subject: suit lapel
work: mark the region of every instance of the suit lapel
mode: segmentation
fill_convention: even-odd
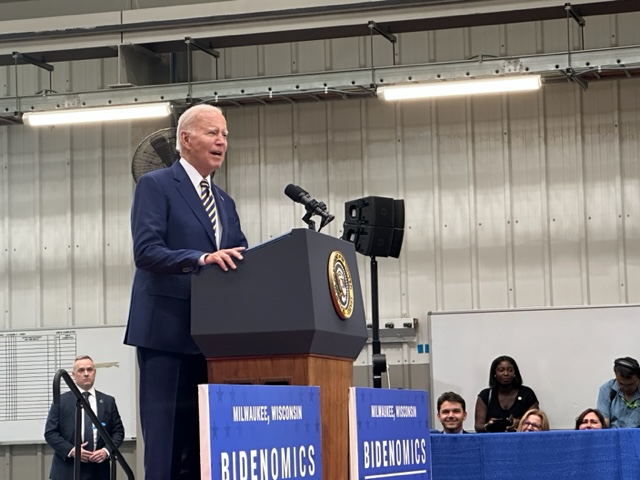
[[[179,161],[175,161],[171,167],[174,173],[174,177],[176,181],[176,188],[180,194],[204,228],[215,250],[216,243],[213,237],[213,231],[210,218],[207,215],[203,205],[192,184],[188,176]]]
[[[105,407],[104,402],[104,398],[101,392],[96,391],[96,415],[100,423],[104,426],[104,411]],[[98,433],[97,440],[95,445],[96,449],[100,448],[104,445],[104,441]]]
[[[104,417],[104,400],[102,395],[100,392],[96,391],[96,415],[99,421],[102,422]]]
[[[214,196],[216,204],[217,218],[218,224],[221,229],[220,244],[220,249],[226,248],[223,246],[228,244],[226,242],[226,237],[228,232],[227,223],[227,212],[225,203],[224,198],[220,195],[218,187],[213,184],[213,181],[211,184],[213,187]]]

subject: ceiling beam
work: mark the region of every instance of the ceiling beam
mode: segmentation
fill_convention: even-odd
[[[138,44],[157,54],[184,51],[184,37],[193,37],[209,48],[223,48],[360,36],[369,35],[368,21],[374,21],[392,34],[485,25],[506,24],[566,18],[566,11],[563,2],[541,0],[524,2],[519,0],[323,0],[306,1],[304,7],[292,0],[283,0],[272,3],[278,7],[265,7],[262,2],[233,1],[223,2],[136,10],[23,21],[0,22],[0,57],[0,66],[14,64],[11,52],[18,51],[29,54],[46,62],[56,62],[117,56],[115,46],[121,43]],[[584,0],[571,6],[582,16],[626,13],[640,10],[640,0]]]
[[[143,103],[163,101],[172,101],[180,105],[186,104],[190,89],[194,102],[205,102],[223,106],[263,105],[273,103],[363,98],[374,96],[377,86],[403,83],[428,82],[442,82],[462,79],[493,77],[522,74],[542,74],[544,84],[567,83],[575,76],[585,81],[592,79],[640,78],[640,46],[572,52],[570,59],[566,53],[544,54],[502,58],[487,58],[457,62],[446,62],[420,65],[392,66],[379,68],[251,78],[191,83],[191,89],[187,83],[124,88],[91,92],[23,96],[19,98],[0,98],[0,115],[13,116],[15,112],[22,112]]]

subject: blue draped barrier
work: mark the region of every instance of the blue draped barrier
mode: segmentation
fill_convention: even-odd
[[[640,480],[640,429],[614,429],[595,431],[553,431],[549,432],[453,435],[435,434],[431,435],[433,471],[433,480],[572,480]]]

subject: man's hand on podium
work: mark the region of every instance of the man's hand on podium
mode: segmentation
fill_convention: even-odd
[[[207,254],[204,258],[205,265],[217,264],[222,269],[226,272],[230,268],[235,270],[237,268],[233,258],[240,260],[244,259],[241,253],[245,250],[245,247],[235,247],[230,249],[223,249]]]

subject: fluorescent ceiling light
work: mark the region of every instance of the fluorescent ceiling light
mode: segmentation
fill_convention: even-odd
[[[523,75],[515,77],[506,77],[491,79],[445,81],[437,83],[383,86],[378,88],[377,95],[381,98],[389,101],[413,99],[481,94],[502,93],[537,90],[541,85],[541,77],[537,75]]]
[[[28,112],[23,114],[23,122],[28,125],[35,126],[71,124],[97,122],[104,122],[122,120],[130,120],[146,118],[155,118],[168,116],[171,112],[171,107],[169,102],[162,103],[129,105],[121,106],[113,106],[94,108],[69,109],[52,111],[34,112]]]

